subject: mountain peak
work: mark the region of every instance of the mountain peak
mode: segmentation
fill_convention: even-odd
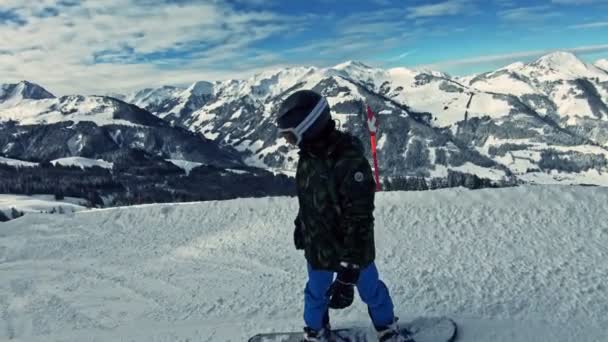
[[[557,51],[543,56],[536,60],[533,64],[537,66],[542,66],[555,68],[559,68],[566,67],[570,69],[574,67],[581,67],[585,68],[585,64],[574,54],[570,52],[561,51]]]
[[[335,69],[340,70],[356,68],[365,69],[372,69],[372,67],[365,64],[361,62],[352,60],[350,60],[343,63],[341,63],[331,68]]]
[[[584,62],[571,52],[554,52],[540,58],[534,62],[527,65],[520,71],[538,78],[542,81],[569,80],[583,78],[598,78],[604,80],[608,79],[606,72],[590,64]]]
[[[209,82],[205,81],[200,81],[193,83],[186,91],[196,96],[208,95],[213,93],[213,84]]]
[[[8,84],[0,85],[0,102],[4,102],[10,100],[14,100],[31,99],[35,100],[55,98],[55,96],[42,87],[34,83],[29,82],[24,80],[16,84]]]

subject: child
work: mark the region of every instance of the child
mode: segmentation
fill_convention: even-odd
[[[349,306],[353,303],[355,285],[362,300],[367,304],[370,316],[381,342],[414,342],[409,333],[401,334],[397,324],[392,301],[387,287],[380,279],[374,262],[375,254],[373,223],[375,184],[370,166],[360,140],[350,134],[337,131],[326,99],[318,93],[308,90],[301,90],[288,97],[281,105],[277,119],[280,137],[300,149],[296,177],[299,211],[295,220],[294,241],[297,249],[303,249],[308,263],[308,282],[305,289],[304,341],[330,341],[330,332],[328,308],[341,309]]]

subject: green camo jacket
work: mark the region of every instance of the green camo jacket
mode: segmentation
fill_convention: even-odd
[[[314,151],[305,149],[301,149],[296,176],[297,190],[300,209],[295,221],[296,229],[294,233],[297,248],[304,249],[306,259],[314,269],[325,270],[337,270],[340,262],[350,262],[365,267],[375,260],[374,225],[373,211],[374,207],[375,183],[370,165],[364,153],[361,141],[349,134],[334,130],[326,139],[324,148]]]

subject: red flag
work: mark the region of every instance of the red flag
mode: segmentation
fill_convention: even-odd
[[[374,165],[374,169],[376,184],[376,191],[381,191],[381,186],[379,176],[379,170],[377,157],[376,142],[376,134],[378,127],[378,123],[374,114],[369,105],[367,107],[367,117],[368,129],[370,134],[371,142],[371,148],[373,159]]]

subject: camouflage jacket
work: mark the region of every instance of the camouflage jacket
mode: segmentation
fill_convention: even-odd
[[[324,147],[319,149],[301,149],[296,176],[298,198],[300,209],[295,221],[294,237],[297,249],[304,249],[306,259],[314,269],[327,270],[337,270],[339,263],[343,261],[357,264],[364,268],[375,259],[375,250],[373,224],[375,185],[370,165],[364,154],[364,150],[359,139],[349,134],[334,130],[324,141]]]

